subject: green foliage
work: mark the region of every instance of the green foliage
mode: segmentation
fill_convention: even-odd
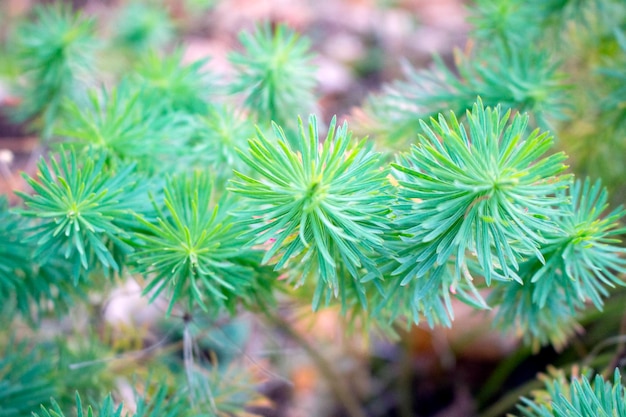
[[[195,119],[195,129],[189,144],[190,150],[189,154],[183,157],[191,158],[194,164],[208,165],[211,169],[213,176],[219,181],[225,181],[233,176],[233,169],[242,172],[246,172],[246,166],[236,150],[244,148],[249,138],[254,136],[254,125],[239,112],[230,106],[222,105],[214,106],[208,111],[207,115],[199,116]]]
[[[174,155],[169,148],[177,148],[183,144],[183,139],[191,132],[190,121],[181,114],[173,114],[166,118],[162,115],[168,111],[165,103],[161,101],[153,102],[145,91],[128,82],[123,82],[118,86],[108,90],[90,91],[88,104],[72,100],[65,101],[63,108],[64,118],[53,132],[63,139],[64,144],[71,144],[76,150],[80,149],[87,153],[97,150],[107,157],[113,167],[126,163],[137,163],[139,168],[153,172],[159,164],[173,163]]]
[[[133,79],[143,88],[146,103],[156,103],[170,112],[184,112],[190,114],[206,114],[210,104],[209,97],[217,91],[212,76],[203,68],[206,64],[207,60],[198,60],[186,65],[183,64],[183,49],[178,49],[166,56],[162,56],[155,51],[146,54],[138,63],[134,69]]]
[[[59,254],[72,261],[75,286],[86,272],[99,266],[107,270],[120,271],[122,266],[119,255],[131,253],[132,249],[124,240],[130,237],[123,225],[132,218],[131,209],[135,203],[133,193],[136,189],[136,182],[132,177],[132,165],[117,173],[104,170],[105,157],[101,154],[94,153],[79,166],[75,152],[61,153],[58,161],[52,157],[49,167],[43,158],[38,165],[39,169],[38,180],[24,176],[35,192],[35,196],[19,192],[27,207],[22,213],[27,216],[39,219],[27,241],[37,243],[34,256],[40,264]]]
[[[471,14],[470,21],[474,26],[472,34],[477,40],[486,45],[503,45],[510,48],[523,48],[530,43],[537,44],[550,48],[559,47],[554,41],[563,41],[564,32],[572,27],[581,30],[589,30],[596,19],[604,24],[612,23],[611,15],[618,12],[610,0],[477,0],[470,10]]]
[[[115,45],[120,47],[135,55],[141,54],[148,50],[153,50],[164,47],[174,38],[174,26],[167,12],[157,4],[152,4],[134,1],[128,4],[120,10],[119,14],[115,20],[115,35],[113,41]]]
[[[490,42],[503,45],[511,44],[516,45],[521,45],[529,39],[533,39],[541,29],[541,25],[529,25],[528,22],[535,21],[540,18],[540,7],[527,7],[523,2],[515,0],[476,0],[470,10],[471,15],[468,20],[473,26],[473,33],[476,38],[484,42]]]
[[[400,228],[411,235],[404,237],[405,248],[400,254],[401,266],[394,273],[405,275],[404,282],[423,277],[434,269],[443,274],[448,261],[454,258],[455,270],[453,285],[463,276],[471,282],[465,257],[468,250],[475,254],[488,286],[492,278],[521,280],[517,274],[518,261],[530,256],[542,258],[537,246],[543,241],[540,231],[553,229],[550,219],[555,213],[553,205],[560,203],[553,195],[565,185],[566,178],[557,176],[565,167],[562,163],[565,155],[555,154],[541,159],[552,143],[547,133],[540,134],[537,130],[527,135],[527,118],[517,114],[509,123],[510,111],[503,115],[500,109],[485,109],[480,100],[467,115],[468,128],[459,123],[453,113],[448,122],[441,116],[438,121],[432,120],[430,128],[423,122],[419,143],[407,157],[408,166],[393,165],[406,176],[401,182],[400,196],[405,200],[398,221]]]
[[[232,182],[232,190],[261,204],[238,214],[254,225],[249,235],[253,244],[267,244],[268,248],[263,259],[263,263],[272,262],[277,270],[288,267],[297,270],[301,281],[311,274],[319,277],[316,293],[320,294],[324,287],[330,288],[336,295],[341,292],[338,275],[343,266],[353,279],[360,280],[368,273],[378,275],[373,255],[386,252],[382,235],[389,226],[387,216],[392,198],[386,189],[386,173],[381,164],[380,155],[369,150],[364,141],[353,142],[346,123],[337,129],[335,118],[331,123],[325,140],[320,137],[316,118],[311,116],[306,130],[300,119],[300,146],[292,148],[288,139],[282,129],[274,125],[277,142],[269,141],[259,130],[257,139],[250,141],[250,155],[240,155],[260,179],[236,172],[237,180]],[[313,302],[315,307],[319,306],[319,294]]]
[[[153,273],[150,283],[143,292],[155,299],[165,288],[169,290],[169,312],[177,301],[183,301],[190,312],[197,303],[203,310],[219,308],[233,302],[241,290],[250,284],[252,270],[248,265],[255,256],[253,251],[241,249],[243,241],[239,239],[242,229],[228,213],[229,203],[225,198],[218,204],[212,205],[212,183],[207,173],[197,171],[190,175],[177,175],[167,181],[163,191],[165,195],[164,208],[157,207],[157,217],[153,219],[140,219],[147,230],[137,235],[142,239],[135,257],[143,273]]]
[[[574,68],[584,64],[588,74],[580,74],[576,94],[578,101],[574,121],[565,125],[560,134],[560,146],[573,156],[575,170],[582,175],[602,178],[603,182],[609,189],[614,203],[621,203],[626,195],[626,191],[622,179],[626,172],[620,158],[626,150],[626,121],[623,105],[624,90],[621,82],[624,76],[622,68],[626,62],[626,42],[621,34],[623,29],[612,28],[610,23],[602,22],[599,26],[602,30],[593,39],[593,45],[578,45],[580,58],[569,64]],[[614,15],[620,15],[618,10]],[[626,8],[621,13],[626,13]]]
[[[533,344],[536,348],[549,342],[557,346],[562,346],[577,327],[576,318],[585,306],[585,301],[590,300],[600,310],[603,304],[602,298],[610,295],[605,287],[624,286],[624,281],[618,274],[626,273],[626,260],[623,256],[626,250],[618,245],[620,241],[617,237],[625,231],[617,222],[626,214],[620,207],[604,215],[607,208],[607,193],[597,181],[593,186],[587,179],[584,183],[578,181],[569,187],[569,202],[554,219],[558,229],[545,234],[547,239],[540,248],[544,261],[529,260],[520,265],[520,275],[525,277],[523,285],[496,286],[491,296],[492,301],[500,306],[495,322],[504,329],[516,328],[526,341]]]
[[[230,86],[231,92],[243,94],[245,98],[245,106],[254,113],[262,127],[272,121],[285,128],[292,127],[296,116],[304,117],[314,110],[316,101],[313,92],[315,86],[314,69],[311,62],[312,56],[309,50],[309,40],[301,37],[283,25],[278,25],[273,31],[268,25],[257,28],[254,33],[243,32],[239,37],[244,49],[243,53],[231,53],[230,60],[237,72],[236,78]]]
[[[525,344],[537,350],[542,346],[551,344],[558,349],[562,349],[567,343],[571,336],[581,329],[577,322],[580,312],[584,307],[584,303],[580,300],[572,297],[571,293],[555,284],[555,281],[562,282],[566,280],[562,271],[556,271],[557,275],[548,277],[538,283],[532,282],[532,278],[543,270],[543,264],[537,259],[533,259],[521,264],[519,272],[524,278],[522,283],[511,283],[504,285],[495,285],[493,290],[488,299],[490,304],[499,306],[493,323],[502,330],[515,330],[514,334],[522,337]],[[549,295],[549,301],[542,305],[537,299],[537,294],[545,292],[539,287],[546,282],[552,283]]]
[[[460,54],[456,54],[456,68],[450,70],[440,58],[435,57],[435,67],[431,70],[415,70],[406,66],[407,81],[397,81],[388,87],[383,95],[373,97],[367,102],[366,111],[372,129],[380,134],[384,140],[391,143],[397,142],[404,143],[420,130],[420,122],[445,111],[452,111],[459,118],[474,105],[477,96],[481,97],[486,106],[494,107],[500,105],[507,109],[529,113],[535,126],[548,127],[553,120],[563,118],[565,102],[563,76],[547,54],[524,48],[507,53],[503,50],[473,57],[466,57]]]
[[[578,181],[570,187],[570,206],[558,217],[559,231],[555,236],[550,236],[549,243],[544,249],[546,263],[542,270],[533,277],[533,282],[546,282],[545,275],[556,277],[555,271],[563,271],[568,279],[558,283],[561,287],[572,291],[571,297],[585,301],[590,300],[599,309],[602,305],[602,298],[609,295],[603,286],[625,285],[623,281],[618,275],[626,273],[626,260],[623,256],[626,252],[625,248],[617,246],[622,241],[617,237],[626,231],[619,223],[626,213],[621,206],[608,213],[604,214],[608,207],[608,196],[606,190],[602,188],[599,181],[592,185],[588,179],[583,183]],[[541,305],[546,305],[553,283],[548,285],[537,298]]]
[[[77,390],[75,397],[77,417],[178,417],[191,415],[183,412],[184,406],[180,396],[172,398],[168,398],[168,391],[166,385],[160,385],[149,404],[144,396],[137,399],[137,409],[135,413],[123,413],[122,404],[116,407],[110,394],[103,400],[94,413],[94,406],[93,408],[90,404],[85,412],[81,398]],[[42,403],[40,413],[33,413],[33,417],[66,417],[61,408],[54,398],[50,398],[51,407],[45,407]]]
[[[23,242],[23,231],[29,227],[29,223],[23,218],[9,211],[6,198],[0,196],[0,305],[5,309],[17,309],[26,319],[37,319],[40,314],[49,311],[48,301],[53,303],[55,313],[59,315],[66,312],[74,297],[81,294],[80,288],[75,288],[65,279],[71,268],[69,262],[60,261],[56,259],[44,265],[35,265],[32,261],[35,250],[35,245]]]
[[[610,91],[604,99],[602,108],[609,114],[613,125],[622,128],[626,128],[626,70],[624,67],[626,63],[626,33],[616,30],[615,35],[616,40],[621,52],[618,59],[616,59],[604,68],[599,69],[600,75],[608,77],[610,82]]]
[[[53,373],[54,367],[51,361],[41,354],[41,350],[28,349],[23,343],[19,344],[10,341],[9,345],[2,350],[3,355],[0,359],[0,417],[21,417],[36,409],[40,404],[58,393],[58,386],[54,383]]]
[[[21,312],[25,312],[29,310],[31,293],[28,287],[24,285],[24,277],[31,270],[30,261],[31,251],[29,247],[21,243],[22,236],[17,232],[24,226],[21,219],[14,214],[8,211],[8,201],[4,195],[0,199],[0,304],[6,304],[14,295],[17,300],[17,306]]]
[[[133,417],[179,417],[185,415],[184,410],[188,407],[186,398],[181,395],[170,395],[167,385],[160,383],[155,393],[150,393],[150,400],[146,400],[146,396],[140,396],[137,401],[137,405],[136,412]]]
[[[420,278],[407,282],[402,275],[395,275],[391,274],[398,268],[398,262],[392,262],[383,282],[384,290],[381,295],[376,294],[369,298],[373,307],[373,319],[382,329],[394,323],[403,324],[408,328],[414,324],[421,324],[424,319],[429,326],[434,327],[438,325],[451,327],[454,317],[452,299],[456,297],[479,309],[483,309],[487,307],[481,297],[476,291],[472,282],[468,280],[460,281],[456,280],[451,272],[444,267],[435,268]]]
[[[619,369],[615,368],[613,383],[607,381],[600,375],[596,375],[592,385],[587,375],[578,378],[572,377],[569,383],[562,374],[554,378],[544,377],[548,397],[547,401],[538,396],[536,403],[526,398],[522,398],[522,404],[517,407],[523,417],[558,417],[581,416],[595,416],[599,417],[620,416],[626,415],[626,391],[622,385]]]
[[[77,391],[76,396],[76,401],[77,417],[122,417],[122,406],[115,408],[111,397],[109,396],[103,401],[98,411],[94,414],[93,408],[90,405],[85,413],[80,396]],[[47,408],[42,405],[41,408],[41,413],[33,413],[33,417],[65,417],[65,415],[55,400],[51,399],[52,408]]]
[[[35,117],[41,117],[41,124],[44,134],[48,134],[58,114],[61,101],[67,96],[76,96],[81,79],[92,70],[91,55],[94,45],[94,21],[72,11],[68,5],[60,3],[52,7],[37,7],[34,11],[34,20],[25,22],[16,30],[14,42],[20,70],[24,74],[25,82],[18,92],[22,101],[15,116],[22,121],[29,120]]]

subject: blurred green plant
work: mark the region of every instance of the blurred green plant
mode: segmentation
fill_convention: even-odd
[[[188,145],[190,149],[187,155],[183,155],[182,159],[191,159],[193,166],[209,166],[216,181],[225,181],[233,177],[233,169],[242,172],[247,172],[247,167],[237,151],[245,148],[248,139],[254,136],[254,125],[241,112],[230,105],[219,105],[211,107],[206,115],[198,116],[194,119],[193,126],[195,126]]]
[[[132,247],[126,242],[130,237],[123,225],[133,216],[134,192],[138,192],[136,180],[132,176],[133,166],[131,165],[116,173],[108,172],[104,169],[105,158],[103,154],[93,153],[80,165],[75,151],[61,152],[59,160],[50,159],[50,167],[44,159],[38,164],[39,170],[37,180],[24,176],[29,184],[36,192],[35,196],[19,192],[27,208],[21,212],[24,216],[33,217],[38,219],[26,241],[36,244],[34,256],[40,263],[44,263],[52,257],[61,254],[72,262],[73,270],[72,275],[76,286],[81,277],[86,277],[86,272],[99,267],[119,273],[123,264],[120,256],[132,253]]]
[[[174,39],[175,35],[175,30],[174,25],[167,11],[165,4],[135,1],[132,1],[119,10],[115,20],[115,32],[113,40],[115,46],[126,50],[131,54],[135,56],[140,55],[146,51],[161,49]]]
[[[240,52],[232,52],[229,58],[236,71],[236,76],[229,88],[231,92],[244,96],[244,106],[255,115],[258,123],[265,128],[272,121],[288,130],[297,131],[297,127],[293,122],[298,116],[305,117],[316,110],[316,99],[314,93],[316,82],[309,39],[300,36],[282,24],[273,29],[268,25],[258,26],[253,33],[241,32],[240,41],[244,50]],[[298,143],[290,143],[294,146]]]
[[[122,417],[122,406],[115,408],[111,397],[108,395],[99,408],[96,414],[97,417]],[[33,413],[33,417],[65,417],[65,415],[55,400],[51,399],[52,408],[47,408],[42,405],[41,408],[41,413]],[[94,417],[94,412],[92,406],[88,406],[87,410],[85,413],[80,396],[77,392],[76,395],[76,401],[77,417]]]
[[[383,94],[372,96],[366,103],[365,125],[379,134],[385,142],[397,147],[403,146],[414,137],[416,131],[420,131],[420,122],[445,111],[451,111],[460,118],[474,105],[478,95],[487,106],[494,107],[500,105],[507,109],[528,113],[534,127],[548,128],[553,121],[565,118],[566,101],[564,77],[548,54],[527,48],[508,53],[501,47],[495,54],[491,50],[488,55],[465,56],[459,52],[455,55],[455,68],[450,70],[440,57],[434,57],[434,68],[429,70],[416,70],[407,65],[405,69],[407,80],[395,82],[387,87]]]
[[[183,49],[177,49],[170,54],[163,56],[154,50],[148,53],[135,65],[132,77],[143,89],[143,93],[148,103],[157,103],[169,112],[184,112],[190,114],[206,114],[210,106],[210,99],[216,92],[216,85],[212,76],[204,68],[208,60],[198,60],[188,64],[183,64]]]
[[[23,82],[18,85],[17,94],[21,101],[14,115],[20,121],[38,119],[37,123],[44,136],[48,136],[59,113],[62,100],[66,97],[76,97],[80,95],[86,78],[94,75],[93,54],[95,43],[95,21],[78,13],[74,13],[68,4],[58,3],[50,7],[36,7],[33,12],[34,20],[24,22],[14,31],[12,41],[18,61],[19,70],[23,75]]]
[[[28,350],[24,343],[19,344],[12,339],[2,351],[3,355],[0,361],[0,417],[21,417],[33,410],[50,397],[59,393],[59,386],[55,383],[53,363],[39,351],[33,350]]]
[[[113,169],[125,163],[136,163],[139,169],[146,172],[156,172],[159,166],[176,163],[177,153],[170,150],[184,146],[185,140],[193,131],[190,117],[180,113],[170,113],[166,103],[162,101],[153,102],[151,95],[131,82],[124,81],[110,90],[90,91],[87,103],[67,99],[63,104],[63,115],[62,120],[54,130],[54,134],[59,138],[62,146],[70,145],[77,150],[82,150],[86,155],[97,150]],[[162,117],[166,113],[170,117]]]

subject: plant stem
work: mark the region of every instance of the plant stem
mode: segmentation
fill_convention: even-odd
[[[502,416],[513,407],[519,401],[520,397],[525,396],[533,390],[541,387],[545,384],[541,380],[533,379],[525,384],[509,391],[497,402],[487,409],[487,410],[480,414],[480,417],[495,417]]]
[[[603,374],[603,378],[609,378],[615,369],[626,352],[626,341],[623,339],[619,339],[615,354],[608,365]],[[621,321],[619,331],[619,335],[626,335],[626,314],[624,314]]]
[[[412,401],[411,382],[413,373],[412,354],[413,341],[412,340],[412,334],[404,334],[403,341],[400,345],[402,349],[401,366],[398,384],[400,400],[400,413],[401,417],[412,417]]]
[[[351,417],[367,417],[360,405],[356,400],[354,395],[347,387],[341,375],[336,372],[328,361],[300,334],[284,319],[276,314],[272,314],[265,306],[261,306],[261,310],[268,321],[285,333],[294,341],[303,348],[313,361],[335,394],[347,413]]]
[[[515,352],[500,362],[500,363],[491,374],[488,380],[483,384],[483,388],[479,392],[476,399],[480,407],[488,403],[489,400],[501,390],[510,374],[531,354],[531,350],[528,348],[520,348]]]

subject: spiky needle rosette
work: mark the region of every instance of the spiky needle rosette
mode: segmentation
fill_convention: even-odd
[[[257,138],[249,141],[249,153],[240,153],[253,172],[250,177],[238,172],[230,187],[233,191],[258,203],[252,209],[240,212],[253,226],[249,234],[252,243],[268,245],[263,262],[274,264],[276,271],[290,264],[299,271],[298,275],[303,278],[310,275],[319,276],[317,294],[327,287],[337,294],[341,292],[338,271],[345,269],[354,280],[359,280],[369,273],[375,274],[377,270],[374,257],[386,251],[382,235],[389,227],[388,217],[391,200],[386,170],[382,168],[380,155],[370,150],[365,141],[353,141],[346,122],[337,129],[335,117],[331,122],[325,139],[320,137],[316,116],[310,116],[307,130],[299,120],[299,140],[288,140],[280,126],[273,125],[277,141],[270,141],[259,129]],[[298,143],[297,147],[290,146],[294,142]]]
[[[36,244],[34,258],[42,263],[62,252],[66,259],[71,259],[75,265],[73,273],[75,284],[87,272],[98,266],[119,272],[121,268],[119,255],[133,252],[127,241],[130,237],[127,231],[128,224],[133,222],[133,210],[137,207],[138,183],[132,174],[134,166],[129,164],[116,172],[105,170],[105,157],[102,153],[94,152],[87,156],[82,164],[78,163],[76,151],[67,152],[61,152],[58,159],[50,158],[49,165],[42,159],[38,166],[39,172],[36,179],[24,175],[28,183],[36,193],[32,195],[16,192],[25,201],[26,209],[22,211],[24,216],[37,218],[37,222],[27,240]]]
[[[212,184],[208,173],[197,171],[190,175],[180,174],[169,179],[164,188],[164,208],[155,203],[157,218],[139,218],[147,230],[137,235],[141,240],[135,257],[140,271],[151,277],[145,291],[154,299],[165,290],[169,289],[170,302],[168,312],[172,309],[176,302],[183,300],[188,304],[184,307],[191,311],[196,304],[205,310],[231,306],[245,287],[249,286],[254,272],[251,267],[256,259],[254,251],[242,249],[243,242],[239,238],[243,228],[228,213],[228,200],[222,199],[221,204],[212,204]]]
[[[568,381],[562,371],[552,371],[547,375],[540,375],[540,379],[544,382],[545,389],[533,391],[533,399],[522,397],[517,407],[520,417],[556,417],[579,416],[621,416],[626,415],[626,390],[622,384],[622,378],[619,368],[615,368],[612,382],[598,374],[592,379],[588,370],[583,370],[582,376],[572,375]]]
[[[315,68],[312,63],[312,56],[309,39],[301,36],[284,26],[279,24],[274,30],[268,25],[257,27],[253,33],[244,32],[239,36],[244,50],[240,53],[233,53],[228,57],[237,72],[231,88],[231,92],[242,94],[245,98],[244,105],[256,115],[259,121],[274,121],[286,130],[291,129],[295,132],[297,128],[292,123],[295,119],[292,115],[301,115],[313,112],[316,106],[314,91],[315,85]]]
[[[536,348],[549,342],[558,348],[563,346],[579,326],[577,320],[579,313],[584,310],[586,301],[590,301],[600,310],[603,305],[603,298],[609,295],[608,287],[625,286],[622,276],[626,273],[625,249],[620,244],[619,236],[626,231],[618,222],[626,213],[621,206],[607,213],[607,193],[599,181],[592,183],[588,179],[583,182],[579,180],[571,183],[567,193],[570,197],[557,216],[553,218],[558,228],[551,233],[546,234],[547,242],[541,246],[544,263],[532,258],[520,265],[520,275],[524,280],[523,285],[516,283],[498,283],[490,294],[489,301],[499,307],[495,320],[498,327],[507,330],[513,328]]]
[[[618,207],[607,213],[609,195],[598,180],[594,184],[588,179],[583,182],[579,180],[571,184],[568,190],[570,198],[569,202],[555,219],[559,227],[556,233],[550,234],[548,244],[542,249],[546,262],[532,277],[532,281],[537,287],[533,300],[542,308],[551,301],[553,292],[558,289],[566,291],[569,299],[581,302],[592,301],[596,308],[602,308],[603,302],[602,298],[608,296],[607,287],[624,286],[623,274],[626,274],[626,249],[621,246],[619,236],[624,234],[626,229],[618,223],[626,214],[624,207]]]
[[[397,224],[410,235],[404,238],[405,248],[400,255],[401,266],[395,272],[405,274],[405,282],[421,277],[454,259],[456,279],[463,275],[469,279],[467,253],[474,254],[488,285],[493,277],[503,279],[517,279],[518,261],[534,255],[540,259],[539,243],[544,240],[542,232],[556,228],[550,218],[555,216],[560,199],[555,194],[567,184],[567,176],[558,175],[567,167],[562,164],[565,154],[558,153],[543,157],[552,144],[552,138],[545,132],[526,132],[528,117],[518,114],[512,117],[510,111],[502,114],[500,108],[485,108],[480,99],[467,114],[467,128],[453,114],[447,119],[442,116],[437,120],[431,119],[430,127],[422,121],[423,134],[403,163],[393,165],[402,175],[400,195],[404,200]]]

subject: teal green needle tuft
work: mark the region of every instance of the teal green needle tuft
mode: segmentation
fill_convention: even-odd
[[[22,236],[17,231],[28,226],[20,217],[9,211],[7,199],[3,195],[0,199],[0,304],[8,304],[13,297],[17,300],[17,307],[22,312],[28,312],[30,305],[30,297],[36,298],[37,291],[32,291],[26,284],[26,276],[32,271],[32,267],[30,263],[32,252],[29,246],[21,242]]]
[[[164,48],[174,38],[175,32],[174,24],[171,19],[166,8],[157,3],[153,4],[137,1],[133,1],[125,4],[114,20],[115,24],[115,35],[114,39],[115,45],[136,56],[150,49]]]
[[[138,235],[141,241],[134,257],[139,269],[150,276],[150,282],[144,290],[154,299],[166,289],[170,298],[169,312],[179,300],[185,302],[183,307],[191,311],[196,304],[205,310],[215,310],[232,304],[242,290],[249,286],[253,276],[253,269],[249,266],[254,264],[255,251],[241,248],[244,242],[239,239],[243,229],[229,213],[229,201],[225,198],[218,204],[213,204],[211,178],[204,172],[197,171],[192,174],[179,174],[167,180],[164,190],[164,207],[157,206],[157,218],[139,218],[146,230]]]
[[[21,24],[15,34],[15,43],[20,71],[24,74],[24,83],[17,89],[22,101],[16,112],[16,117],[22,121],[36,118],[40,119],[40,127],[45,135],[49,134],[58,114],[62,100],[66,96],[75,97],[80,94],[81,80],[85,79],[93,69],[92,57],[94,48],[95,21],[79,13],[74,13],[69,5],[60,3],[53,7],[35,7],[33,19]]]
[[[281,24],[272,30],[269,25],[259,26],[254,33],[243,32],[239,38],[245,51],[238,53],[232,53],[229,58],[237,73],[236,78],[230,87],[232,92],[242,94],[245,98],[245,106],[257,116],[258,121],[264,125],[271,120],[284,128],[291,127],[296,116],[303,116],[314,111],[316,104],[314,89],[316,84],[311,52],[308,39],[300,36]]]
[[[559,288],[568,289],[571,298],[592,302],[599,310],[603,304],[602,298],[609,296],[606,287],[624,286],[623,276],[626,272],[626,250],[621,244],[620,236],[626,231],[619,223],[626,213],[621,206],[607,213],[608,203],[608,194],[599,180],[592,184],[588,178],[583,183],[579,179],[569,187],[570,204],[556,219],[560,230],[557,234],[550,236],[549,244],[541,251],[545,253],[546,265],[533,276],[533,281],[541,288],[535,300],[543,307],[551,297],[550,293]]]
[[[253,226],[248,234],[253,244],[264,245],[266,252],[263,262],[274,264],[277,271],[288,266],[299,269],[300,281],[311,273],[319,276],[318,291],[320,286],[329,287],[335,294],[340,293],[338,271],[343,264],[352,279],[361,280],[367,273],[378,274],[374,258],[389,251],[384,246],[383,232],[388,229],[391,200],[386,170],[382,167],[380,155],[370,150],[364,141],[353,140],[346,123],[337,128],[335,118],[331,122],[325,139],[320,135],[316,118],[311,115],[307,127],[300,121],[299,137],[290,141],[280,127],[274,125],[276,140],[269,140],[259,130],[257,139],[249,140],[249,152],[240,154],[253,172],[249,176],[237,172],[231,185],[232,191],[253,201],[255,207],[238,213]],[[288,145],[295,142],[300,144],[296,147]]]
[[[568,190],[568,201],[554,218],[557,229],[545,234],[546,240],[541,247],[543,262],[536,259],[530,259],[520,265],[520,276],[525,277],[522,285],[515,283],[498,283],[490,296],[490,301],[499,307],[496,317],[496,324],[504,330],[513,329],[536,348],[549,342],[561,348],[578,327],[577,318],[588,300],[598,309],[602,309],[604,298],[608,297],[610,288],[625,285],[622,277],[626,270],[625,250],[620,244],[619,236],[625,231],[618,223],[625,213],[621,206],[607,213],[607,193],[598,180],[594,185],[588,180],[572,182]]]
[[[247,168],[236,150],[245,146],[249,138],[254,136],[254,125],[241,113],[229,106],[214,106],[204,115],[195,118],[195,129],[189,145],[191,151],[189,156],[194,164],[209,166],[215,178],[223,182],[233,176],[233,169],[243,171]]]
[[[579,377],[572,376],[569,382],[562,373],[551,378],[544,376],[545,389],[535,393],[535,401],[525,398],[521,398],[521,403],[517,407],[521,417],[554,417],[587,416],[609,417],[626,415],[626,390],[622,384],[622,379],[618,368],[616,368],[613,375],[613,382],[606,380],[599,374],[592,380],[587,374]]]
[[[87,411],[84,410],[81,398],[78,392],[76,392],[76,417],[122,417],[126,415],[121,413],[123,412],[122,405],[115,406],[110,395],[104,399],[95,413],[92,406],[88,406]],[[33,413],[33,417],[66,417],[58,403],[52,398],[51,403],[52,407],[50,408],[41,405],[40,413]]]
[[[58,314],[67,313],[68,308],[77,294],[84,296],[80,289],[73,286],[67,279],[72,266],[66,259],[55,259],[42,265],[37,265],[32,262],[35,251],[37,247],[36,242],[24,242],[24,233],[19,231],[27,230],[32,224],[29,220],[9,210],[7,200],[0,197],[0,310],[16,309],[23,317],[34,323],[43,315],[51,310]]]
[[[538,247],[545,239],[542,232],[556,228],[551,219],[556,213],[555,207],[564,199],[556,196],[560,189],[567,186],[567,176],[558,176],[566,167],[561,163],[566,157],[560,153],[544,157],[553,142],[549,134],[537,131],[527,132],[527,117],[520,115],[511,116],[510,111],[503,114],[500,108],[486,108],[480,100],[467,115],[467,127],[459,122],[453,114],[447,119],[442,116],[422,126],[424,133],[402,163],[393,165],[401,173],[400,194],[404,202],[399,208],[398,226],[407,233],[403,239],[405,247],[399,255],[400,266],[395,273],[405,275],[405,283],[413,279],[419,279],[434,269],[444,273],[447,262],[453,262],[457,282],[461,277],[471,282],[467,260],[468,256],[475,257],[488,286],[492,279],[518,280],[518,262],[529,256],[542,257]]]
[[[48,400],[51,396],[60,394],[60,388],[53,380],[54,365],[48,353],[44,355],[41,349],[30,349],[23,343],[16,343],[12,340],[7,347],[0,346],[1,355],[0,360],[0,417],[21,417],[28,415],[30,411],[35,409],[43,402]]]
[[[36,179],[24,176],[34,191],[33,195],[18,193],[25,202],[26,208],[21,212],[25,216],[36,218],[36,224],[27,240],[36,244],[34,258],[43,263],[60,253],[67,259],[71,259],[74,263],[73,277],[76,284],[84,273],[99,266],[106,270],[121,271],[120,256],[132,252],[132,247],[126,242],[130,237],[124,226],[133,216],[133,210],[136,206],[136,195],[137,183],[132,174],[134,168],[131,164],[118,172],[106,171],[105,166],[105,157],[102,153],[92,152],[82,164],[78,164],[76,151],[61,152],[57,159],[53,157],[49,163],[42,159],[38,166],[39,172]]]
[[[455,54],[455,69],[450,69],[439,56],[435,56],[433,69],[417,70],[409,66],[405,66],[406,78],[387,86],[383,94],[371,97],[365,107],[365,123],[390,144],[406,144],[421,128],[421,121],[435,116],[446,111],[452,111],[459,118],[472,109],[478,95],[487,106],[494,107],[499,105],[505,109],[528,113],[532,127],[550,128],[557,120],[567,119],[567,86],[557,64],[548,54],[528,48],[519,48],[511,52],[500,46],[496,46],[487,53],[476,56]]]
[[[164,115],[168,110],[168,105],[162,101],[155,102],[145,90],[131,82],[123,81],[117,86],[108,89],[89,91],[87,102],[75,100],[66,100],[63,104],[63,112],[62,123],[54,129],[54,134],[63,139],[64,144],[71,144],[75,149],[89,152],[95,148],[106,154],[110,166],[122,165],[133,162],[137,163],[139,169],[152,172],[165,165],[174,163],[172,148],[176,149],[181,147],[182,141],[191,130],[188,119],[177,113]]]
[[[494,324],[503,331],[509,331],[522,339],[526,345],[531,346],[536,352],[543,346],[550,344],[557,349],[562,349],[573,335],[582,328],[578,323],[579,313],[584,306],[583,302],[573,296],[572,292],[553,283],[550,286],[549,301],[542,306],[537,300],[539,294],[546,294],[537,283],[532,283],[530,277],[542,270],[543,264],[536,258],[520,265],[520,274],[526,278],[522,284],[516,282],[502,283],[496,283],[487,301],[492,305],[498,306],[494,320]],[[560,278],[559,271],[554,271],[558,274],[544,278],[547,282],[564,281],[566,277]]]

